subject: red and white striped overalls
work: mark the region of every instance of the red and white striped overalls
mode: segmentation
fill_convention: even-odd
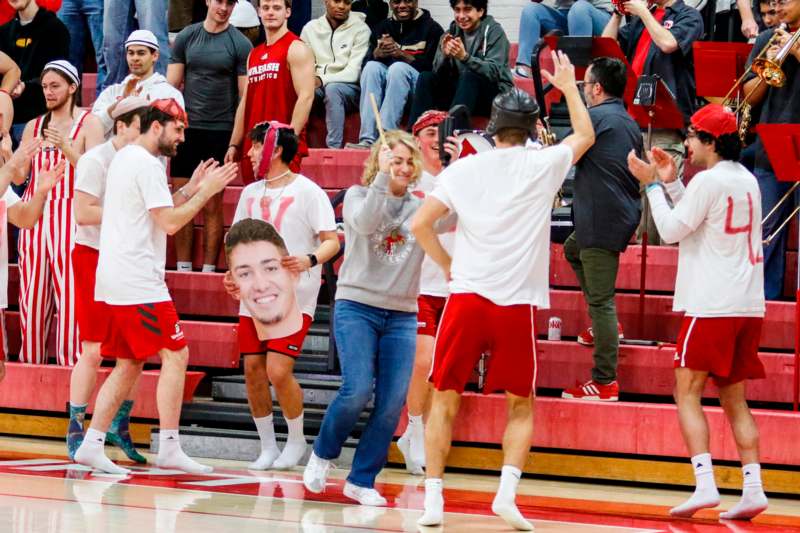
[[[20,362],[43,364],[47,362],[47,342],[54,310],[58,311],[56,352],[58,364],[71,366],[76,363],[79,353],[79,343],[75,310],[74,283],[71,256],[76,228],[73,211],[75,172],[73,165],[67,162],[64,177],[49,194],[42,217],[33,228],[20,230],[18,243],[20,276],[20,315],[22,346],[20,352]],[[23,201],[29,201],[36,189],[38,175],[47,160],[52,167],[65,158],[62,151],[49,145],[41,149],[33,158],[31,166],[31,179],[22,197]],[[69,135],[70,140],[76,140],[88,111],[83,111],[75,122]],[[35,136],[42,137],[42,124],[44,116],[40,116],[35,123]]]

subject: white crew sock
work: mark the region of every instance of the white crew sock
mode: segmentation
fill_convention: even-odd
[[[304,425],[303,412],[299,416],[293,419],[286,418],[288,429],[288,435],[286,444],[280,455],[273,463],[273,468],[278,469],[288,469],[298,465],[305,454],[307,446],[306,440],[304,434]]]
[[[106,433],[89,428],[86,433],[83,441],[81,445],[75,453],[75,462],[82,464],[107,473],[119,475],[126,475],[130,473],[130,470],[117,466],[105,455],[104,448]]]
[[[501,476],[500,485],[492,505],[492,511],[503,519],[512,527],[518,530],[527,531],[533,530],[533,525],[522,516],[515,503],[516,491],[522,473],[519,468],[509,465],[503,465],[501,472]]]
[[[442,478],[427,478],[425,482],[424,514],[418,519],[417,524],[421,526],[436,526],[442,524],[443,520],[443,509],[444,503],[442,491]]]
[[[254,470],[265,470],[271,467],[280,454],[275,437],[273,421],[273,415],[271,414],[264,417],[253,419],[259,435],[261,447],[261,452],[257,460],[250,464],[248,468]]]
[[[198,463],[187,456],[180,446],[179,436],[179,432],[176,428],[175,430],[160,430],[159,435],[159,450],[155,465],[162,469],[175,469],[190,473],[199,474],[212,473],[213,467]]]
[[[756,516],[768,508],[768,501],[764,493],[761,478],[761,469],[759,463],[752,463],[742,466],[743,478],[743,487],[742,496],[739,502],[730,510],[720,514],[720,518],[725,519],[739,519],[748,520]]]
[[[212,264],[203,264],[202,267],[202,272],[207,273],[211,273],[215,272],[216,266]]]
[[[713,471],[712,459],[710,453],[702,453],[691,458],[691,462],[693,466],[696,480],[696,488],[692,496],[684,503],[671,509],[669,515],[686,518],[693,516],[700,509],[715,507],[720,503],[719,493],[716,486]]]
[[[426,465],[425,461],[424,424],[422,415],[408,415],[408,423],[406,431],[410,441],[410,451],[413,462],[423,467]]]

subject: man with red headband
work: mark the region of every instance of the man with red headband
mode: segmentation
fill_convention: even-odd
[[[744,380],[765,378],[765,370],[757,354],[765,309],[760,192],[756,178],[739,163],[741,147],[735,115],[718,104],[710,104],[694,113],[685,143],[693,164],[704,168],[685,188],[679,178],[675,161],[663,150],[655,148],[648,153],[649,164],[630,153],[628,157],[629,169],[645,186],[652,208],[653,218],[661,236],[668,243],[679,242],[679,258],[673,310],[685,312],[674,359],[676,382],[675,395],[682,432],[690,453],[696,479],[696,490],[688,500],[670,511],[673,516],[690,517],[698,510],[717,506],[720,501],[714,478],[709,450],[709,427],[700,404],[707,379],[711,377],[719,388],[720,402],[731,426],[742,464],[744,483],[741,501],[732,509],[719,515],[725,519],[750,519],[767,509],[767,500],[762,487],[758,452],[759,436],[757,427],[746,402]],[[668,206],[666,195],[671,198],[674,209]]]
[[[412,474],[420,475],[424,474],[425,459],[423,418],[430,402],[430,386],[428,379],[433,356],[434,340],[449,291],[447,280],[438,266],[429,256],[425,256],[422,266],[418,304],[418,325],[415,361],[407,396],[408,424],[404,433],[398,441],[398,447],[404,457],[407,471]],[[422,114],[413,125],[412,133],[417,141],[422,155],[423,173],[413,194],[423,197],[435,189],[437,182],[437,176],[444,168],[439,152],[439,125],[448,115],[445,111],[430,110]],[[448,253],[452,253],[454,237],[454,232],[439,234],[439,239]],[[458,157],[456,139],[452,136],[446,144],[446,149],[450,154],[452,161]]]
[[[304,340],[312,323],[321,283],[321,265],[332,258],[340,249],[334,212],[326,193],[311,180],[290,170],[290,165],[298,152],[299,138],[290,125],[276,122],[257,124],[250,133],[251,148],[247,155],[252,164],[252,173],[260,179],[244,188],[238,203],[233,223],[249,218],[270,222],[283,238],[290,255],[282,258],[281,267],[300,277],[295,294],[303,316],[302,327],[291,335],[266,341],[259,339],[253,316],[243,303],[240,307],[238,340],[243,362],[248,400],[261,443],[261,454],[249,467],[256,470],[286,469],[296,466],[305,454],[306,444],[303,428],[303,393],[293,373],[296,358],[300,356]],[[287,442],[282,452],[278,448],[274,430],[270,383],[274,388],[288,427]],[[246,275],[254,275],[246,267],[226,273],[225,286],[231,295],[239,299],[237,280]],[[276,316],[275,321],[284,319]]]
[[[108,169],[101,223],[99,254],[96,276],[95,299],[107,303],[110,323],[101,351],[102,355],[117,357],[116,366],[99,391],[90,427],[75,454],[76,462],[113,474],[128,474],[129,470],[116,466],[104,453],[106,432],[120,406],[141,374],[145,360],[158,355],[162,361],[157,394],[157,403],[160,421],[159,448],[156,463],[159,468],[180,470],[192,473],[207,473],[212,469],[193,461],[181,449],[178,438],[178,428],[189,352],[165,281],[166,237],[176,232],[194,217],[209,199],[238,175],[235,163],[219,167],[211,159],[199,165],[189,183],[173,194],[169,190],[165,169],[158,156],[172,157],[183,138],[188,121],[181,105],[174,98],[153,101],[141,121],[141,134],[135,141],[117,152]]]

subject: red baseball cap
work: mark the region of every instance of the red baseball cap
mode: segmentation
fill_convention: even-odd
[[[691,117],[690,121],[692,126],[695,130],[704,132],[716,137],[726,134],[730,134],[738,132],[738,127],[736,115],[728,109],[719,104],[708,104],[700,109]]]
[[[421,130],[431,126],[438,126],[448,115],[446,111],[429,110],[422,114],[413,125],[412,130],[412,135],[416,136]]]

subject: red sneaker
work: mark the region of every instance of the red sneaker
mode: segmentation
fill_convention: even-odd
[[[578,343],[585,346],[594,346],[594,339],[592,330],[591,326],[578,335],[577,340]],[[624,339],[623,329],[620,323],[618,323],[618,335],[619,339]]]
[[[619,388],[617,381],[612,382],[608,384],[601,384],[590,380],[582,384],[578,381],[573,388],[568,388],[562,392],[562,398],[569,399],[575,399],[599,401],[610,402],[618,402]]]

